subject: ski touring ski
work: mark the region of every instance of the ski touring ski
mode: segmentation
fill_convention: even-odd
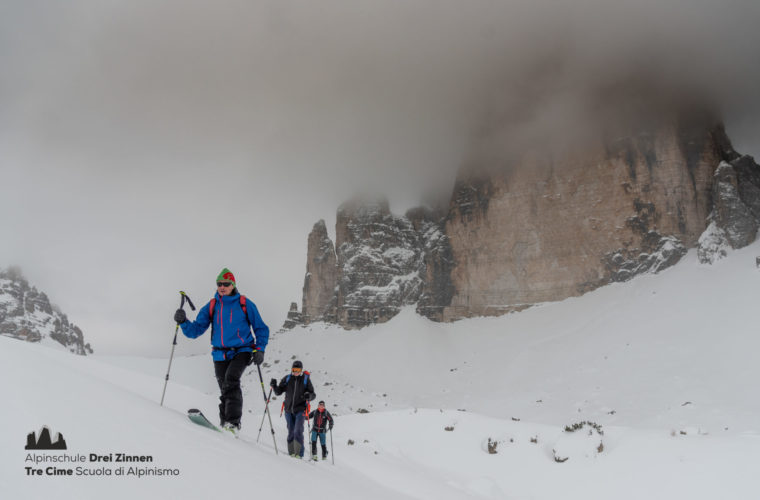
[[[198,409],[188,409],[187,414],[188,418],[194,423],[212,430],[229,434],[235,438],[244,441],[248,441],[245,439],[241,439],[238,429],[216,426]],[[222,432],[227,431],[229,432]]]
[[[209,421],[201,411],[197,409],[188,409],[187,414],[188,418],[194,423],[202,426],[216,431],[221,432],[221,429]]]
[[[241,441],[250,445],[256,445],[256,443],[252,441],[247,437],[243,437],[237,432],[226,432],[225,428],[215,425],[198,409],[194,408],[187,410],[187,415],[190,421],[198,425],[225,435],[229,434],[237,440]]]

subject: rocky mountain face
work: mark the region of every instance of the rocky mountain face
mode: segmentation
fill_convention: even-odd
[[[743,156],[728,162],[721,162],[714,174],[712,191],[713,199],[713,209],[709,217],[709,226],[699,239],[698,256],[701,263],[712,263],[726,255],[728,250],[747,246],[755,240],[760,221],[760,170],[751,157]]]
[[[82,331],[75,325],[70,323],[66,315],[62,313],[53,306],[46,295],[30,285],[17,268],[11,268],[0,271],[0,334],[29,342],[56,343],[76,354],[84,355],[94,353],[89,343],[85,343]]]
[[[730,249],[744,246],[754,241],[760,219],[760,168],[751,157],[736,154],[720,122],[705,115],[685,117],[681,115],[656,126],[609,133],[580,149],[556,154],[533,149],[495,165],[469,165],[460,171],[448,208],[443,214],[417,208],[400,217],[390,213],[386,202],[349,202],[338,209],[335,248],[322,221],[315,225],[309,238],[301,322],[328,321],[353,329],[392,318],[403,305],[415,304],[419,313],[437,321],[450,321],[465,317],[502,314],[535,304],[575,296],[613,282],[626,281],[641,273],[660,271],[677,262],[691,248],[698,246],[701,262],[712,262]]]
[[[307,251],[307,269],[304,281],[302,305],[302,312],[303,318],[307,323],[316,320],[334,323],[338,319],[336,315],[338,272],[336,251],[333,243],[329,238],[324,221],[320,220],[314,226],[308,238]]]
[[[431,220],[431,214],[420,209],[406,216],[397,216],[390,213],[387,200],[362,201],[353,200],[342,205],[337,214],[335,247],[328,236],[324,221],[317,222],[308,237],[307,268],[303,291],[302,322],[307,324],[316,321],[338,323],[348,328],[358,328],[374,323],[386,321],[396,315],[403,305],[434,302],[429,295],[438,292],[434,272],[427,276],[427,265],[436,259],[437,239],[441,238],[440,223]],[[296,317],[291,309],[290,320]]]
[[[516,160],[516,165],[494,171],[486,179],[478,172],[463,172],[459,178],[446,222],[446,233],[449,237],[456,266],[452,276],[456,293],[444,311],[444,320],[476,315],[500,314],[521,306],[575,296],[612,282],[623,281],[643,272],[660,270],[678,261],[688,248],[695,246],[706,225],[712,206],[713,173],[720,163],[736,157],[720,123],[684,123],[673,120],[654,129],[631,131],[613,138],[603,137],[578,152],[571,151],[560,157],[530,153]]]

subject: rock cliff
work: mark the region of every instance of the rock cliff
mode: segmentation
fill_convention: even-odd
[[[500,314],[521,306],[575,296],[612,282],[623,281],[643,272],[659,270],[677,261],[687,248],[694,246],[705,229],[712,206],[713,173],[720,163],[736,157],[720,123],[687,124],[674,120],[655,129],[633,131],[585,145],[583,151],[567,151],[560,157],[532,152],[527,153],[502,169],[490,169],[485,179],[477,169],[461,172],[445,225],[456,264],[452,277],[456,293],[444,311],[444,320],[476,315]]]
[[[708,220],[710,224],[699,240],[698,256],[701,263],[712,263],[726,255],[728,250],[747,246],[755,240],[760,221],[760,170],[751,157],[743,156],[730,162],[721,162],[714,174],[713,187],[713,209]]]
[[[69,322],[67,316],[52,306],[47,296],[30,285],[17,268],[11,268],[0,271],[0,334],[26,341],[33,342],[49,343],[62,346],[73,353],[81,355],[92,354],[93,351],[89,343],[85,343],[83,334],[79,327]]]
[[[541,302],[560,300],[647,272],[657,272],[677,262],[689,249],[699,245],[700,260],[711,263],[729,248],[738,248],[754,241],[760,219],[760,168],[752,158],[735,153],[721,123],[707,114],[680,114],[653,126],[610,130],[579,148],[555,152],[537,147],[496,160],[470,164],[460,170],[448,208],[441,213],[417,208],[400,217],[390,213],[386,202],[348,202],[338,210],[335,251],[321,220],[309,235],[307,269],[303,299],[303,322],[328,321],[353,329],[392,318],[403,305],[415,304],[419,313],[439,322],[472,316],[505,314]]]
[[[333,243],[329,238],[324,221],[320,220],[314,226],[308,238],[307,249],[307,268],[303,287],[302,310],[302,320],[306,322],[320,321],[335,322],[337,317],[336,315],[338,274],[337,259]]]

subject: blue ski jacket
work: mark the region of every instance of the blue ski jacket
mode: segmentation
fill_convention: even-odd
[[[210,325],[212,326],[211,339],[213,361],[221,361],[233,358],[236,352],[251,352],[255,349],[265,351],[268,342],[269,328],[263,321],[254,303],[246,297],[247,319],[240,302],[240,293],[227,296],[221,296],[216,292],[215,297],[214,319],[209,317],[210,302],[200,309],[194,322],[186,321],[180,325],[185,336],[189,338],[196,338],[204,334]]]

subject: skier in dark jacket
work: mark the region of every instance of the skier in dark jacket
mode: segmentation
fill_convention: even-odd
[[[311,447],[312,459],[316,461],[318,459],[316,446],[317,440],[317,436],[319,436],[322,452],[322,459],[326,460],[328,453],[326,445],[326,429],[332,429],[334,425],[334,420],[330,413],[326,410],[324,401],[319,401],[317,410],[313,411],[309,414],[309,419],[313,419],[313,422],[311,434]]]
[[[283,411],[286,419],[288,431],[287,442],[289,455],[299,458],[303,458],[304,452],[304,422],[307,417],[306,409],[309,401],[315,398],[314,390],[309,373],[304,371],[301,361],[295,360],[292,365],[291,374],[286,376],[278,383],[276,379],[271,379],[270,385],[277,396],[285,392],[285,399],[283,405]]]
[[[214,362],[215,374],[221,392],[219,408],[220,426],[234,433],[240,429],[243,399],[240,383],[240,379],[246,367],[251,363],[259,365],[263,362],[265,349],[268,343],[269,329],[262,319],[255,304],[239,294],[233,274],[226,268],[216,277],[217,291],[214,298],[199,311],[194,322],[187,320],[184,309],[177,309],[174,319],[181,327],[184,335],[191,339],[201,336],[211,324],[212,358]],[[255,335],[251,335],[251,327]]]

